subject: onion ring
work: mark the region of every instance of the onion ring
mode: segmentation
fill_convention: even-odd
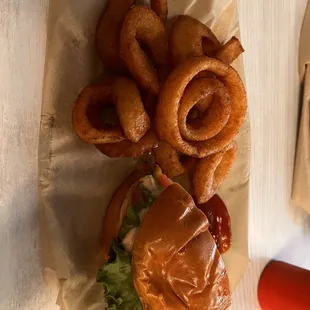
[[[109,79],[98,84],[95,84],[84,88],[76,101],[73,108],[72,119],[73,127],[76,133],[80,139],[88,143],[113,143],[122,141],[126,139],[122,130],[121,126],[114,126],[110,128],[95,128],[92,124],[88,116],[89,107],[97,105],[104,105],[112,102],[112,88],[113,80]]]
[[[147,94],[143,94],[142,96],[144,107],[147,113],[151,120],[152,123],[154,119],[156,114],[156,108],[158,99],[157,96],[154,95],[150,93],[145,93]]]
[[[167,66],[169,57],[168,40],[164,26],[160,19],[152,9],[139,6],[136,6],[127,14],[122,27],[120,39],[120,46],[121,56],[127,65],[130,72],[140,86],[145,90],[154,94],[158,94],[160,86],[157,74],[150,60],[142,49],[141,45],[146,46],[155,62],[155,66]]]
[[[113,99],[115,103],[121,125],[127,138],[133,142],[138,142],[145,134],[150,128],[150,119],[145,110],[138,90],[135,83],[131,80],[125,77],[120,77],[115,80],[112,88],[113,94]]]
[[[243,84],[237,72],[231,67],[226,66],[221,61],[204,56],[190,58],[181,64],[171,73],[163,87],[160,94],[156,114],[156,129],[160,138],[170,144],[180,152],[186,155],[202,158],[219,151],[226,147],[238,133],[242,125],[245,116],[247,104],[246,99],[246,92]],[[183,138],[180,132],[178,124],[178,116],[180,103],[186,87],[196,75],[204,70],[208,70],[217,75],[217,77],[225,86],[230,96],[231,104],[231,113],[228,122],[220,132],[212,138],[204,141],[188,141]]]
[[[79,137],[86,142],[95,144],[114,143],[128,139],[133,142],[138,142],[146,133],[150,128],[150,119],[145,110],[138,90],[134,82],[127,78],[123,77],[113,79],[109,79],[97,84],[92,85],[84,89],[74,104],[72,120],[74,129]],[[103,126],[96,127],[89,116],[89,108],[97,105],[103,106],[112,103],[115,105],[118,116],[119,125],[106,128]],[[99,121],[99,126],[103,123]],[[98,115],[94,116],[99,119]]]
[[[156,162],[160,167],[164,173],[170,178],[172,178],[183,174],[188,171],[188,169],[192,166],[195,159],[190,157],[186,157],[182,160],[179,155],[179,154],[174,148],[164,141],[160,141],[157,148],[154,149],[155,159]]]
[[[229,93],[223,84],[219,81],[215,79],[202,78],[192,80],[187,87],[181,100],[178,116],[180,132],[184,139],[192,141],[203,141],[212,138],[221,131],[226,124],[229,118],[231,110],[230,99]],[[195,119],[187,123],[187,117],[191,108],[195,106],[197,102],[204,103],[204,101],[199,101],[211,96],[213,96],[213,101],[204,112],[203,119]]]
[[[127,139],[121,142],[117,143],[99,144],[95,144],[95,146],[100,152],[109,157],[114,158],[118,158],[131,157],[135,158],[140,156],[143,154],[151,152],[153,148],[157,146],[158,142],[156,135],[154,131],[151,130],[146,133],[146,135],[136,143],[132,142]]]
[[[236,59],[244,52],[244,50],[240,42],[236,37],[232,37],[231,39],[216,52],[215,58],[219,59],[220,60],[226,64],[229,65]]]
[[[225,45],[221,46],[216,37],[208,27],[199,21],[190,17],[185,15],[180,15],[173,25],[170,40],[172,54],[174,65],[178,65],[189,57],[206,55],[207,56],[218,59],[224,62],[225,64],[230,65],[244,50],[240,42],[236,37],[232,37]]]
[[[211,96],[206,97],[205,99],[201,100],[196,103],[195,108],[196,109],[200,112],[205,112],[209,106],[210,106],[213,101],[213,96],[209,95]],[[206,72],[201,72],[204,73]]]
[[[214,52],[220,48],[221,46],[219,42],[216,37],[208,27],[199,21],[190,17],[186,15],[180,15],[177,19],[173,25],[171,33],[170,42],[171,51],[173,60],[175,66],[181,63],[190,57],[197,56],[202,56],[206,52],[208,56],[213,56]]]
[[[123,22],[132,5],[134,4],[134,0],[110,0],[107,7],[106,11],[102,15],[98,23],[96,33],[96,37],[95,41],[97,49],[101,59],[105,66],[112,69],[118,70],[122,70],[126,67],[120,56],[120,44],[119,42],[120,34]]]
[[[151,0],[151,7],[154,12],[160,17],[163,23],[164,24],[165,24],[167,20],[168,10],[167,0]]]
[[[200,204],[207,202],[215,193],[222,182],[229,172],[236,155],[237,145],[233,140],[228,146],[225,150],[219,152],[211,155],[205,158],[198,160],[195,169],[193,176],[193,189],[196,202]]]

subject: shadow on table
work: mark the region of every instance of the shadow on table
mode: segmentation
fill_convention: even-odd
[[[278,260],[283,261],[290,264],[305,268],[310,270],[310,262],[308,253],[310,253],[310,228],[308,223],[307,229],[298,233],[291,237],[287,243],[281,249],[274,259]]]
[[[291,217],[295,224],[304,228],[304,229],[310,233],[310,214],[300,207],[294,206],[292,202],[289,208],[289,213]]]
[[[233,295],[233,305],[232,309],[236,309],[240,310],[249,309],[260,309],[259,304],[257,298],[257,288],[260,275],[271,258],[264,257],[260,257],[262,258],[257,258],[251,259],[251,261],[247,272],[240,282],[238,286]],[[246,298],[246,304],[245,301],[245,296]],[[243,308],[240,307],[242,304]],[[251,296],[251,298],[248,297]],[[241,289],[238,288],[243,288]]]

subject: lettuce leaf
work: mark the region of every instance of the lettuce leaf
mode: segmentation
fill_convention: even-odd
[[[142,310],[142,306],[133,284],[131,264],[131,255],[124,250],[121,244],[120,245],[115,240],[110,249],[109,261],[101,268],[97,271],[97,281],[105,288],[105,298],[108,305],[108,310]],[[143,194],[143,198],[141,202],[137,204],[129,206],[121,227],[117,241],[118,240],[122,240],[131,229],[140,225],[140,220],[139,213],[144,209],[150,207],[156,198],[154,194],[141,184],[140,187]]]
[[[119,237],[121,240],[125,238],[126,234],[134,227],[138,227],[140,224],[140,220],[139,213],[144,209],[150,207],[156,198],[153,194],[152,192],[151,192],[142,185],[141,189],[143,193],[144,199],[139,203],[128,207],[126,215],[124,219],[119,233]]]
[[[131,255],[121,248],[122,247],[115,242],[111,246],[111,250],[110,256],[111,260],[98,270],[97,277],[97,281],[104,287],[105,291],[105,296],[108,307],[107,309],[112,310],[142,310],[142,306],[133,284],[132,272],[131,265]]]
[[[133,205],[132,205],[128,207],[126,215],[119,232],[119,237],[121,240],[124,239],[128,232],[134,227],[138,227],[140,224],[140,222],[139,213],[135,212],[134,207]]]

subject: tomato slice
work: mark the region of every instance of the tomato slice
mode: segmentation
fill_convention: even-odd
[[[157,165],[155,165],[153,172],[154,177],[158,180],[161,186],[165,188],[173,184],[173,181],[170,179],[164,174],[162,172],[161,168]]]
[[[173,181],[166,176],[165,174],[161,174],[158,179],[162,187],[163,186],[165,188],[171,185],[172,183],[173,185]]]
[[[209,225],[209,230],[216,242],[219,252],[222,253],[226,252],[231,246],[231,222],[229,214],[225,204],[221,198],[216,194],[210,198],[206,203],[197,205],[197,207],[203,211],[207,217],[209,221],[210,227]]]

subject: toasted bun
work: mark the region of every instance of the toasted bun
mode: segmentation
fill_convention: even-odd
[[[103,226],[102,251],[103,261],[107,261],[110,247],[113,241],[117,236],[128,208],[131,202],[126,203],[126,197],[129,199],[128,195],[133,185],[142,177],[151,172],[153,168],[149,163],[145,163],[132,172],[124,181],[116,191],[113,196],[108,207],[104,220]]]
[[[208,221],[205,215],[196,207],[192,198],[180,185],[174,183],[161,194],[151,206],[142,223],[134,245],[132,263],[134,280],[134,284],[144,308],[154,310],[165,309],[220,310],[228,308],[231,302],[229,283],[225,267],[214,241],[208,230]]]

